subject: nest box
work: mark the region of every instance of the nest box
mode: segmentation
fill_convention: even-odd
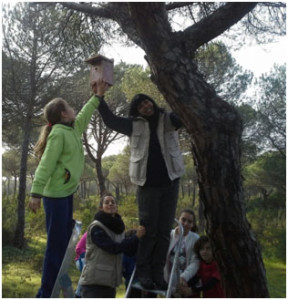
[[[113,73],[114,61],[113,59],[109,59],[99,54],[86,58],[85,62],[89,63],[91,65],[90,76],[90,83],[91,85],[95,82],[100,79],[104,79],[103,80],[110,85],[113,85],[114,81],[113,80]]]

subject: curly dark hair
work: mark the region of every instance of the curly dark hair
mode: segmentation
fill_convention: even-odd
[[[201,236],[196,242],[194,245],[194,250],[198,258],[202,260],[201,256],[200,255],[200,251],[204,246],[206,243],[210,243],[210,241],[208,237],[206,236]]]

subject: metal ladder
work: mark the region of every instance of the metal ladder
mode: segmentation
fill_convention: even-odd
[[[64,299],[65,298],[74,298],[74,291],[72,286],[72,282],[68,273],[71,262],[73,258],[74,252],[75,254],[75,249],[81,230],[82,225],[81,221],[75,221],[75,223],[65,254],[60,268],[52,291],[51,298],[59,298],[61,290],[62,290]]]
[[[133,288],[145,291],[152,293],[161,295],[167,298],[171,298],[171,295],[174,291],[179,280],[180,274],[179,275],[178,260],[180,251],[182,243],[183,237],[183,227],[181,223],[176,219],[175,220],[179,227],[179,237],[178,241],[176,245],[176,250],[170,275],[168,286],[167,290],[154,290],[156,289],[148,290],[143,288],[140,283],[135,277],[136,271],[136,265],[135,267],[132,274],[125,294],[125,298],[128,298],[129,295],[132,288]]]

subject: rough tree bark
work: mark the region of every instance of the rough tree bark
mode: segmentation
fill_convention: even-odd
[[[153,80],[171,107],[181,118],[187,130],[190,134],[193,146],[193,157],[196,165],[201,199],[206,220],[206,231],[213,243],[216,259],[219,265],[224,283],[227,297],[259,297],[269,297],[264,267],[259,246],[253,235],[246,217],[243,197],[240,156],[240,147],[242,128],[242,121],[235,109],[217,96],[215,92],[198,72],[192,57],[196,49],[221,34],[253,9],[257,3],[244,2],[240,3],[227,3],[212,14],[194,25],[181,32],[173,32],[168,21],[165,3],[150,2],[142,3],[110,3],[106,6],[99,9],[90,9],[86,7],[86,13],[116,20],[128,37],[145,51],[153,76]],[[66,3],[65,6],[81,11],[81,4]]]
[[[137,29],[138,36],[144,45],[144,49],[153,74],[154,81],[169,104],[181,117],[191,137],[193,145],[193,155],[197,170],[200,193],[200,198],[204,205],[204,212],[206,219],[206,230],[214,245],[216,258],[219,265],[224,282],[227,297],[268,297],[266,278],[261,253],[246,218],[243,197],[240,156],[240,147],[242,128],[242,121],[235,109],[218,97],[214,91],[197,71],[197,67],[191,59],[191,52],[185,40],[194,41],[189,45],[196,50],[201,43],[211,40],[212,35],[222,33],[223,27],[217,24],[221,19],[226,24],[225,17],[229,9],[218,11],[219,15],[203,21],[206,25],[198,31],[197,28],[189,28],[193,37],[178,36],[172,33],[165,8],[161,3],[142,4],[130,4],[129,8]],[[244,15],[256,5],[254,3],[233,5],[233,13],[238,16]],[[215,31],[205,30],[209,23]],[[233,25],[230,18],[229,26]]]

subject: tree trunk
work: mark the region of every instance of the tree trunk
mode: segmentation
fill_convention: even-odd
[[[116,198],[117,202],[120,198],[120,192],[118,184],[115,189]]]
[[[27,167],[28,149],[30,137],[30,124],[27,118],[26,123],[24,130],[24,137],[22,145],[21,154],[21,163],[20,167],[19,186],[18,201],[17,216],[17,220],[13,244],[16,248],[22,249],[26,246],[24,233],[25,223],[25,209],[26,187],[26,179]]]
[[[204,212],[207,222],[206,232],[213,242],[215,256],[218,262],[224,282],[227,297],[268,297],[267,285],[263,263],[258,244],[254,237],[246,218],[243,197],[240,158],[240,146],[242,123],[240,118],[234,109],[216,96],[200,75],[192,71],[195,67],[179,48],[174,53],[183,58],[173,66],[173,61],[164,62],[157,60],[151,61],[152,69],[156,70],[155,79],[159,88],[168,102],[181,118],[191,136],[193,144],[193,155],[197,171],[200,194],[200,200],[204,205]]]
[[[97,178],[97,183],[99,188],[99,192],[100,196],[103,195],[106,190],[105,185],[105,179],[103,175],[102,168],[102,161],[101,157],[95,159],[95,163]]]
[[[214,90],[205,82],[202,75],[198,73],[197,67],[191,58],[191,52],[183,46],[183,40],[177,42],[177,36],[170,37],[167,16],[161,10],[162,6],[158,3],[140,5],[130,4],[130,10],[145,51],[153,76],[153,80],[171,107],[181,118],[184,125],[191,136],[193,148],[193,156],[196,167],[200,192],[200,199],[204,205],[204,212],[206,219],[206,231],[212,242],[215,257],[219,265],[227,297],[269,297],[264,266],[258,244],[252,232],[246,218],[243,197],[240,157],[240,146],[242,130],[242,121],[235,109],[216,95]]]
[[[196,185],[194,180],[193,179],[192,186],[192,206],[194,209],[196,198]]]
[[[200,233],[204,231],[205,227],[205,221],[204,212],[203,203],[200,199],[199,204],[198,214],[199,218],[198,223],[199,227],[198,225],[199,231]]]
[[[13,196],[14,200],[17,193],[17,180],[18,176],[16,174],[14,177],[14,183]]]

